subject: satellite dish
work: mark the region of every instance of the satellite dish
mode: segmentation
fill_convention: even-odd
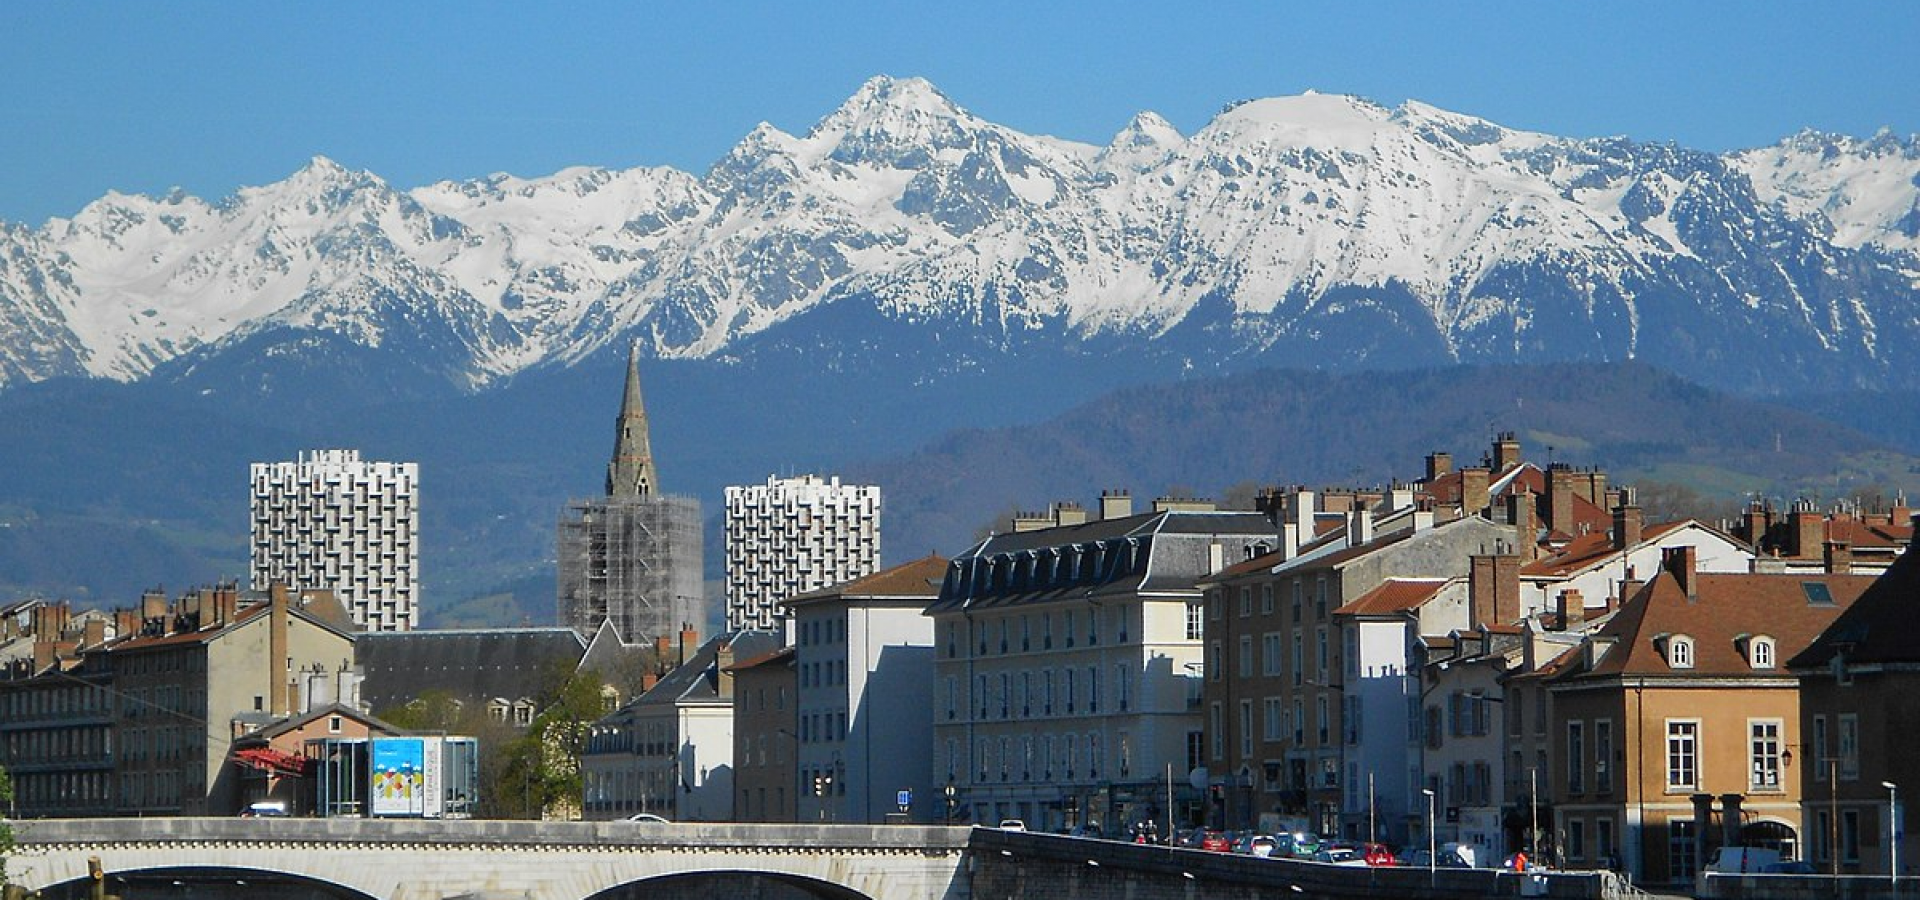
[[[1196,791],[1204,791],[1208,783],[1209,775],[1207,768],[1203,766],[1191,770],[1189,777],[1189,783]]]

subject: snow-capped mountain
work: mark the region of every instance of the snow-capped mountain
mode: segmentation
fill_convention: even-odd
[[[1642,358],[1711,384],[1739,386],[1869,383],[1888,374],[1896,353],[1920,346],[1920,140],[1799,134],[1773,147],[1722,155],[1618,139],[1575,140],[1513,130],[1413,102],[1393,110],[1351,97],[1313,94],[1232,104],[1192,136],[1142,112],[1103,148],[1022,133],[976,118],[922,80],[875,78],[803,136],[760,125],[701,177],[668,169],[570,169],[542,178],[495,177],[402,190],[320,158],[281,183],[243,190],[223,202],[113,194],[38,228],[0,225],[0,385],[71,375],[137,380],[176,358],[184,372],[239,352],[254,358],[319,341],[387,354],[466,390],[532,367],[568,363],[634,336],[660,356],[736,360],[782,347],[858,354],[873,335],[929,346],[921,365],[974,365],[1036,345],[1218,368],[1257,363],[1335,366]]]

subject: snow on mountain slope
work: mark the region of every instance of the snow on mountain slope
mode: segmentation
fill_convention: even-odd
[[[1103,147],[1023,134],[975,117],[920,79],[875,78],[800,137],[761,124],[700,177],[668,169],[571,169],[536,179],[499,175],[402,191],[319,158],[289,178],[211,205],[196,198],[107,195],[74,217],[33,228],[0,225],[0,385],[70,374],[136,380],[167,360],[282,334],[329,332],[361,345],[435,354],[446,376],[467,389],[545,362],[567,363],[635,334],[661,356],[725,357],[811,312],[849,305],[922,329],[946,329],[988,352],[1014,353],[1031,337],[1145,347],[1161,342],[1188,356],[1364,361],[1382,356],[1491,361],[1669,355],[1737,383],[1771,364],[1866,360],[1856,379],[1887,366],[1880,348],[1920,336],[1913,274],[1920,269],[1920,146],[1883,135],[1867,141],[1805,133],[1774,147],[1723,156],[1617,139],[1575,140],[1517,131],[1410,101],[1395,110],[1352,97],[1316,94],[1233,103],[1190,137],[1150,112],[1137,115]]]

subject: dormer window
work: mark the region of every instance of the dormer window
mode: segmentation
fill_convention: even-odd
[[[1667,658],[1670,668],[1677,669],[1691,669],[1694,665],[1694,646],[1693,641],[1690,637],[1683,635],[1672,635],[1667,638]]]
[[[1752,669],[1771,669],[1776,667],[1776,646],[1773,638],[1766,636],[1756,636],[1749,639],[1747,646],[1747,656]]]

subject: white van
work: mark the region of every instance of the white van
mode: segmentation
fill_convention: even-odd
[[[1759,873],[1782,862],[1779,850],[1764,848],[1740,847],[1721,847],[1713,851],[1704,870],[1708,873],[1725,874]]]

